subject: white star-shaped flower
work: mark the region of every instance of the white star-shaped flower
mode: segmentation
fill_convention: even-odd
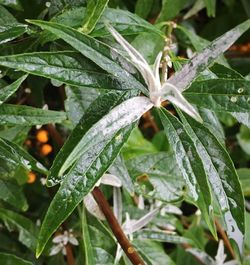
[[[112,35],[127,53],[128,56],[132,64],[136,67],[143,77],[145,81],[149,91],[149,96],[152,103],[157,107],[161,107],[161,102],[167,100],[174,104],[189,115],[198,121],[202,123],[202,119],[199,114],[191,104],[186,100],[178,89],[178,88],[168,82],[161,84],[159,72],[159,68],[162,55],[162,53],[159,53],[156,59],[152,70],[150,66],[139,52],[129,43],[112,27],[108,25],[108,29]]]

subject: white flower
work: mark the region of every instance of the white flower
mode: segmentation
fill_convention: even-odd
[[[83,201],[85,206],[89,213],[90,213],[100,220],[105,220],[105,217],[102,212],[91,193],[89,193],[89,194],[85,196]],[[104,174],[101,178],[96,184],[95,186],[99,186],[101,184],[108,185],[119,188],[120,187],[122,186],[122,183],[120,179],[114,175],[110,174]]]
[[[222,240],[221,241],[220,239],[218,248],[217,253],[214,260],[212,257],[211,257],[206,253],[198,249],[192,248],[186,250],[196,257],[202,262],[207,264],[216,265],[235,265],[239,264],[236,260],[232,260],[227,262],[225,262],[227,256],[226,255],[224,252],[224,244]]]
[[[149,224],[159,211],[159,208],[155,208],[157,209],[152,210],[138,220],[130,219],[130,217],[128,213],[126,213],[126,219],[122,226],[124,233],[131,239],[129,240],[133,240],[133,233],[140,230],[148,224]],[[121,248],[121,247],[118,243],[117,247],[115,260],[115,264],[117,264],[119,261],[122,255],[123,251]]]
[[[113,27],[109,26],[108,29],[113,36],[116,40],[123,48],[127,53],[133,65],[136,67],[143,77],[148,87],[150,100],[156,107],[160,107],[162,101],[168,100],[174,104],[189,115],[198,121],[203,122],[199,114],[191,104],[186,100],[178,89],[178,88],[171,84],[167,82],[161,84],[159,72],[160,60],[161,62],[162,53],[159,53],[156,59],[152,70],[150,66],[139,52],[122,37]],[[167,63],[170,65],[170,62]]]
[[[60,234],[54,237],[52,241],[54,244],[54,246],[52,247],[49,255],[52,256],[57,254],[61,251],[63,255],[66,255],[66,246],[67,244],[71,244],[76,246],[80,244],[79,243],[77,239],[74,235],[72,230],[67,231],[66,229],[63,234]]]
[[[45,186],[46,184],[46,178],[42,177],[43,178],[40,178],[41,185]]]

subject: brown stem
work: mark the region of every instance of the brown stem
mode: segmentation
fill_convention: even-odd
[[[146,112],[143,116],[143,117],[145,120],[145,121],[143,125],[144,129],[145,128],[151,127],[154,131],[155,132],[159,132],[159,129],[154,119],[154,118],[150,112],[149,110],[148,112]]]
[[[233,250],[229,240],[224,230],[217,219],[215,219],[215,222],[216,228],[222,239],[224,243],[224,244],[230,253],[233,258],[234,258],[235,260],[236,256]]]
[[[131,262],[132,264],[137,265],[145,265],[144,261],[141,258],[128,239],[124,233],[121,227],[113,213],[106,199],[101,190],[97,187],[96,186],[92,192],[92,193],[95,199],[102,211],[105,216],[110,227],[117,240],[124,251]]]
[[[56,143],[59,146],[57,147],[62,147],[64,143],[64,140],[63,139],[55,127],[55,126],[51,124],[47,124],[46,127],[49,132],[49,133],[52,138]]]
[[[75,261],[71,245],[69,244],[67,244],[66,247],[67,263],[69,265],[75,265]]]

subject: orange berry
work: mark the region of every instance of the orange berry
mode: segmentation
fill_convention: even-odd
[[[48,142],[49,138],[48,133],[46,130],[39,130],[36,135],[37,140],[42,143],[44,143]]]
[[[248,51],[248,47],[245,45],[243,46],[241,46],[241,51],[243,52],[247,52]]]
[[[41,150],[41,154],[45,156],[46,156],[52,152],[52,146],[48,144],[44,144],[43,146],[42,144]]]
[[[28,174],[28,178],[27,183],[31,184],[35,182],[36,178],[36,176],[33,172],[29,172]]]

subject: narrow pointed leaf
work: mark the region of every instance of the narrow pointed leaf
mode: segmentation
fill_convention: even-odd
[[[126,99],[130,98],[131,94],[130,92],[123,92],[111,91],[99,96],[89,107],[86,112],[82,117],[61,149],[57,155],[51,168],[50,173],[48,177],[48,185],[54,185],[58,183],[61,179],[58,175],[61,169],[67,160],[69,165],[73,164],[76,158],[73,157],[71,160],[69,156],[74,152],[78,153],[75,151],[78,147],[79,151],[77,152],[82,152],[80,147],[84,142],[83,136],[90,130],[92,126],[100,120],[107,114],[112,110],[112,108],[121,103]],[[64,166],[66,171],[69,166]]]
[[[206,127],[190,118],[186,115],[184,116],[180,111],[181,118],[188,133],[191,137],[198,153],[203,163],[204,168],[208,177],[213,192],[219,204],[224,221],[226,225],[226,230],[229,238],[234,241],[241,253],[243,250],[243,241],[245,228],[244,213],[244,199],[238,176],[232,161],[228,153],[212,133]]]
[[[126,10],[111,8],[106,7],[102,15],[90,35],[94,37],[102,37],[109,36],[110,34],[105,25],[107,22],[112,25],[115,29],[123,35],[130,35],[137,34],[145,32],[154,33],[160,36],[164,39],[164,33],[156,27],[150,23],[136,15]],[[51,22],[54,22],[68,26],[76,29],[82,27],[83,17],[85,17],[86,10],[85,6],[72,9],[67,9],[62,13],[52,18]],[[41,34],[41,39],[43,44],[49,41],[53,41],[59,38],[48,31]]]
[[[172,115],[162,108],[163,109],[159,109],[159,113],[164,130],[172,147],[175,154],[176,160],[180,170],[187,185],[190,196],[194,202],[200,209],[212,233],[216,238],[216,230],[214,226],[212,205],[211,198],[211,193],[207,178],[202,162],[190,137],[185,131],[184,127],[179,120]]]
[[[93,248],[91,244],[89,227],[87,221],[86,213],[84,205],[82,208],[81,217],[82,235],[84,245],[85,255],[85,264],[91,265],[95,265],[94,258]]]
[[[75,208],[92,189],[100,178],[110,166],[120,151],[125,141],[127,140],[134,125],[132,124],[122,129],[115,133],[109,139],[105,139],[98,143],[89,150],[83,154],[81,158],[75,163],[66,176],[54,198],[48,210],[42,225],[39,236],[36,254],[39,257],[48,240],[64,220],[72,213]]]
[[[215,262],[212,257],[211,257],[205,252],[199,249],[193,248],[189,248],[191,249],[186,250],[194,256],[200,261],[204,264],[206,265],[210,265],[215,263]]]
[[[66,119],[66,116],[64,112],[45,110],[22,105],[3,104],[1,105],[0,106],[0,124],[5,125],[17,125],[15,124],[24,125],[40,125],[44,124],[61,122]]]
[[[35,75],[57,80],[69,85],[83,87],[91,87],[101,89],[131,89],[131,86],[126,86],[126,82],[119,81],[113,76],[105,72],[91,61],[76,52],[67,51],[59,52],[38,52],[5,56],[0,56],[0,65],[29,73]]]
[[[0,209],[0,219],[2,220],[9,230],[16,230],[19,232],[19,236],[18,240],[33,251],[35,251],[36,245],[36,239],[37,231],[35,225],[27,218],[23,216],[12,211],[1,208]]]
[[[242,79],[210,79],[212,80],[197,81],[192,84],[189,89],[184,92],[184,94],[188,101],[198,106],[210,109],[217,111],[238,112],[242,113],[249,112],[250,108],[250,81]]]
[[[27,75],[25,75],[15,81],[11,84],[4,87],[0,89],[0,105],[4,102],[11,96],[15,93],[22,83],[27,77]]]
[[[22,190],[19,186],[15,184],[8,181],[2,180],[0,178],[0,188],[1,192],[0,194],[0,198],[20,210],[24,211],[28,209],[28,205],[26,199]]]
[[[103,69],[109,73],[113,75],[123,82],[129,87],[135,89],[139,89],[144,92],[146,92],[146,88],[141,82],[136,70],[129,62],[126,58],[120,55],[116,50],[104,43],[99,41],[72,28],[59,24],[50,22],[40,21],[33,21],[32,19],[31,23],[41,27],[42,28],[49,31],[57,36],[62,39],[85,56],[94,62]]]
[[[141,240],[136,239],[132,241],[134,242],[133,243],[138,251],[139,251],[143,259],[146,263],[148,265],[164,264],[169,265],[175,265],[175,262],[167,255],[163,245],[158,242],[155,242],[151,240],[145,240],[147,239]]]
[[[31,262],[18,257],[12,254],[6,253],[1,253],[0,251],[0,264],[11,265],[33,265],[33,263]]]
[[[109,170],[109,172],[115,175],[121,179],[123,186],[132,196],[134,193],[134,188],[132,180],[130,175],[126,167],[125,162],[122,156],[120,155],[119,155],[114,162],[112,166]]]
[[[79,157],[98,143],[103,141],[108,138],[119,130],[136,121],[147,111],[152,107],[152,103],[148,98],[144,97],[134,97],[123,102],[119,105],[114,108],[93,125],[91,128],[82,127],[81,131],[75,129],[71,137],[67,142],[65,146],[54,161],[48,180],[48,184],[52,185],[58,182],[62,177],[64,173]],[[80,121],[78,128],[82,126]],[[84,132],[84,137],[80,137]]]
[[[176,73],[171,77],[170,76],[169,82],[177,87],[181,91],[185,90],[195,78],[200,73],[208,67],[217,57],[228,49],[240,36],[250,28],[250,20],[247,20],[226,33],[212,42],[205,48],[194,56],[189,63],[186,64],[181,70]]]
[[[207,11],[207,15],[213,17],[215,16],[216,6],[216,0],[203,0],[205,3]]]
[[[94,28],[99,19],[104,11],[107,5],[109,0],[89,0],[87,4],[87,7],[86,12],[84,17],[83,26],[80,30],[85,33],[87,34],[91,32]]]
[[[142,189],[140,192],[146,197],[153,198],[161,201],[168,202],[182,200],[185,194],[185,183],[178,168],[175,158],[174,154],[172,152],[168,152],[152,153],[146,154],[143,151],[144,155],[139,155],[128,160],[126,162],[127,167],[132,178],[134,179],[140,176],[148,176],[149,180],[153,187],[153,190]],[[130,149],[132,153],[133,150]]]
[[[5,160],[17,165],[18,164],[22,165],[22,166],[28,170],[33,170],[39,172],[43,174],[46,174],[47,172],[46,168],[32,156],[18,145],[14,143],[9,141],[6,139],[0,138],[0,157]]]
[[[169,243],[178,244],[189,244],[193,245],[194,243],[191,239],[176,235],[169,234],[163,231],[157,230],[143,229],[139,231],[134,233],[134,236],[139,239],[150,239],[156,241]]]
[[[16,23],[15,24],[11,24],[3,25],[0,26],[0,44],[2,44],[12,40],[22,35],[26,32],[27,28],[27,25]]]

